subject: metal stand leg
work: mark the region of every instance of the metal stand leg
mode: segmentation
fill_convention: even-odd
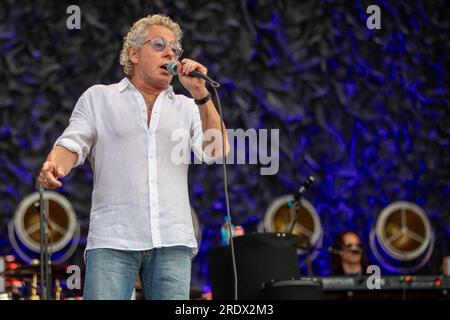
[[[48,241],[48,201],[44,201],[44,188],[41,186],[39,186],[40,206],[40,245],[41,279],[41,299],[46,300],[50,300],[52,296],[51,289],[51,259],[49,254]]]

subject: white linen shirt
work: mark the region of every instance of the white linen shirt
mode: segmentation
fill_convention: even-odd
[[[177,164],[170,160],[173,147],[180,144],[180,140],[172,141],[171,136],[175,129],[184,129],[188,134],[188,139],[184,139],[183,150],[193,150],[197,157],[206,161],[212,161],[202,150],[203,133],[199,110],[192,99],[182,95],[175,95],[170,85],[158,95],[153,108],[149,128],[147,124],[147,108],[142,95],[126,77],[118,83],[110,85],[95,85],[86,90],[79,99],[73,111],[68,126],[54,144],[64,147],[78,155],[76,166],[81,165],[88,157],[94,174],[90,223],[86,251],[95,248],[109,248],[123,250],[147,250],[160,247],[182,245],[192,248],[193,256],[198,252],[190,210],[187,179],[188,163]]]

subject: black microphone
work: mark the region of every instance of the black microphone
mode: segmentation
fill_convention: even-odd
[[[209,82],[212,86],[217,87],[221,85],[200,71],[194,70],[187,75],[191,77],[201,78]],[[177,65],[178,61],[171,61],[165,66],[167,71],[172,75],[177,76],[178,74],[177,69]]]
[[[358,248],[353,246],[349,248],[345,248],[340,250],[336,249],[331,246],[327,247],[321,247],[310,245],[306,245],[302,244],[297,246],[300,250],[301,249],[308,251],[324,251],[334,255],[339,255],[343,256],[346,253],[350,253],[355,255],[358,254],[362,254],[362,250]]]
[[[353,246],[348,247],[343,250],[345,252],[347,252],[351,253],[355,255],[360,254],[362,254],[362,249],[357,246],[351,245]]]
[[[177,61],[172,61],[166,65],[166,70],[172,75],[178,75],[177,70]],[[202,73],[202,72],[195,70],[188,74],[188,76],[193,77],[201,78],[205,78],[207,76]]]
[[[308,176],[306,181],[304,183],[299,189],[298,193],[301,195],[305,192],[308,187],[314,182],[314,177],[312,176]]]
[[[354,255],[357,255],[362,254],[362,251],[357,249],[345,249],[341,250],[335,249],[331,247],[328,247],[326,251],[327,251],[332,254],[337,255],[343,256],[346,253],[350,253]]]
[[[299,201],[301,197],[305,192],[310,185],[314,182],[314,177],[310,175],[311,176],[308,176],[306,180],[299,189],[293,196],[294,200],[289,202],[288,205],[290,207],[294,205],[295,203]]]

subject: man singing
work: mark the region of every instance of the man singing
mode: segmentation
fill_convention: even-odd
[[[172,148],[181,142],[171,139],[174,130],[185,130],[188,134],[183,150],[193,150],[197,157],[206,160],[222,157],[223,143],[227,154],[229,147],[226,136],[216,139],[206,140],[206,130],[221,130],[220,118],[202,79],[187,76],[194,70],[207,74],[207,68],[194,60],[184,59],[178,62],[177,69],[180,82],[190,93],[192,98],[175,94],[170,83],[173,76],[166,71],[165,66],[170,62],[179,59],[183,51],[181,47],[182,32],[179,25],[166,16],[153,15],[141,19],[134,24],[124,39],[120,60],[126,77],[118,83],[110,85],[94,85],[81,95],[73,111],[68,127],[56,141],[40,172],[39,181],[45,188],[54,189],[62,185],[58,179],[65,177],[72,168],[84,163],[85,159],[89,159],[94,175],[90,225],[85,255],[86,269],[84,289],[84,299],[131,299],[135,282],[139,274],[146,299],[189,299],[191,269],[191,259],[197,251],[189,204],[187,179],[188,163],[173,160]]]

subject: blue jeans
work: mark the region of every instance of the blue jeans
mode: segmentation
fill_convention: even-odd
[[[184,246],[172,246],[143,251],[130,251],[100,248],[86,251],[86,269],[83,299],[88,300],[129,300],[132,296],[137,276],[140,275],[144,295],[146,299],[159,300],[185,300],[189,299],[191,271],[191,249]]]

